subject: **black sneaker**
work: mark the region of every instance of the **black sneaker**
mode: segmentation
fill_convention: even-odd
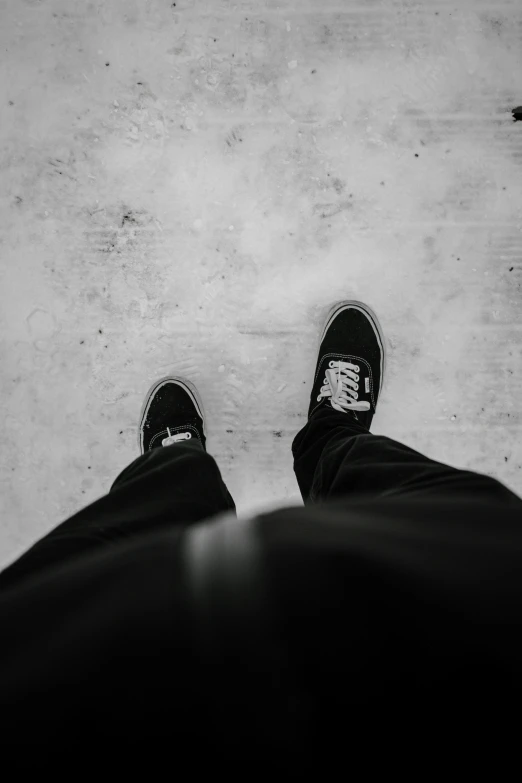
[[[382,388],[385,366],[385,342],[382,329],[374,312],[366,305],[357,301],[343,301],[334,305],[328,314],[320,342],[319,354],[308,415],[308,419],[320,408],[329,406],[340,412],[349,413],[369,429],[375,412],[379,394]]]

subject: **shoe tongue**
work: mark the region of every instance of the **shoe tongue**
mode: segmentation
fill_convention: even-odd
[[[343,411],[344,413],[352,415],[358,421],[360,420],[359,419],[356,411],[350,410],[349,409]],[[331,398],[330,397],[327,401],[331,408],[337,412],[340,412],[335,408],[333,407]]]

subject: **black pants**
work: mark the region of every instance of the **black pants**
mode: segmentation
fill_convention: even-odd
[[[5,751],[25,743],[16,760],[30,760],[38,771],[57,768],[71,757],[82,764],[115,764],[115,771],[136,771],[137,753],[142,751],[150,778],[150,761],[165,751],[165,764],[198,763],[214,774],[217,762],[228,770],[234,763],[282,759],[289,770],[308,771],[311,752],[323,770],[326,759],[336,759],[335,770],[358,754],[366,765],[378,756],[401,765],[418,753],[418,766],[442,757],[454,767],[456,748],[468,765],[473,752],[483,765],[483,746],[494,749],[495,765],[510,744],[517,749],[521,723],[511,718],[522,697],[522,513],[522,501],[494,478],[446,466],[384,436],[372,434],[349,416],[327,408],[317,411],[293,441],[294,468],[306,507],[285,508],[236,522],[234,504],[214,459],[195,442],[171,445],[142,455],[120,474],[109,493],[65,521],[0,575],[0,733]],[[463,746],[463,730],[473,739]]]
[[[75,514],[41,539],[0,575],[0,588],[9,585],[25,575],[84,553],[149,530],[176,530],[180,533],[189,525],[228,511],[235,512],[235,505],[213,457],[205,452],[198,440],[193,440],[154,450],[140,456],[117,477],[108,494]],[[454,468],[433,460],[407,446],[388,437],[371,433],[350,416],[325,407],[318,410],[293,441],[294,470],[305,505],[332,499],[347,498],[360,501],[371,498],[396,496],[441,497],[471,496],[522,509],[522,500],[497,480],[475,472]]]

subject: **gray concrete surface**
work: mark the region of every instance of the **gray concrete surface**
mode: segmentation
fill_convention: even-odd
[[[347,297],[365,301],[378,313],[388,344],[388,374],[372,429],[406,443],[440,461],[492,475],[522,495],[522,262],[522,122],[513,122],[512,109],[522,103],[522,2],[439,2],[377,1],[259,2],[132,0],[0,0],[0,384],[2,435],[0,443],[0,567],[6,565],[57,524],[106,493],[119,472],[138,456],[136,432],[142,400],[153,380],[169,373],[186,375],[201,391],[207,413],[208,445],[242,514],[302,502],[292,469],[291,440],[306,421],[319,330],[330,304]]]

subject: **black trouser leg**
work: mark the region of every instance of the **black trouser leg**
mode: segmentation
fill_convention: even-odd
[[[349,414],[342,413],[328,407],[318,409],[295,438],[292,445],[296,478],[305,504],[336,498],[347,497],[359,499],[403,495],[431,496],[435,494],[439,497],[465,493],[505,502],[520,504],[521,500],[498,480],[475,472],[454,468],[431,459],[409,447],[386,436],[374,434]]]
[[[164,529],[178,529],[179,533],[189,525],[227,511],[236,511],[235,504],[223,481],[218,467],[213,457],[205,452],[199,441],[194,440],[152,450],[136,458],[115,480],[109,493],[72,516],[36,543],[16,561],[0,574],[0,587],[6,586],[15,580],[40,568],[58,565],[67,559],[146,531]]]

